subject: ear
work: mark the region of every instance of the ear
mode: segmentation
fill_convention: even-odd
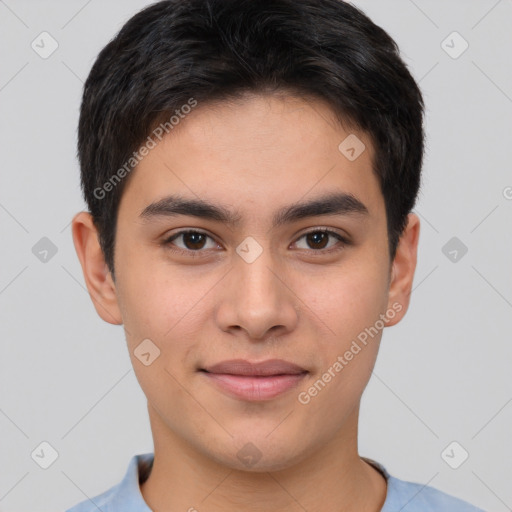
[[[409,305],[417,259],[417,249],[419,240],[420,226],[420,222],[419,217],[411,212],[408,216],[408,223],[399,241],[395,257],[392,264],[391,277],[388,298],[388,309],[393,308],[397,314],[386,322],[387,327],[397,324],[404,317]]]
[[[85,282],[96,311],[103,320],[114,325],[119,325],[123,323],[117,300],[116,289],[99,243],[99,237],[90,212],[80,212],[73,217],[72,224],[72,233],[75,248],[82,267]]]

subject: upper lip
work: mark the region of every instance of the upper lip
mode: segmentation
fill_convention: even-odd
[[[293,363],[280,359],[271,359],[259,362],[253,362],[241,359],[234,359],[220,362],[214,365],[208,366],[202,369],[210,373],[239,375],[256,376],[265,376],[289,374],[297,374],[306,373],[305,369]]]

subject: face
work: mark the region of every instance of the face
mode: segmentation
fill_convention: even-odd
[[[365,133],[339,127],[327,105],[319,101],[275,96],[248,96],[234,103],[198,106],[143,159],[130,177],[120,202],[115,247],[115,284],[106,276],[114,295],[96,294],[95,304],[100,315],[110,323],[123,323],[134,371],[147,398],[156,445],[168,434],[183,441],[200,453],[231,468],[245,468],[250,458],[259,459],[254,471],[283,469],[343,437],[354,436],[360,399],[373,369],[384,325],[394,324],[405,314],[413,264],[406,267],[399,284],[389,259],[384,200],[372,168],[373,146]],[[250,364],[279,359],[285,362],[256,367]],[[216,368],[216,364],[232,360],[248,361]],[[178,208],[171,195],[185,202]],[[352,144],[339,145],[350,135]]]

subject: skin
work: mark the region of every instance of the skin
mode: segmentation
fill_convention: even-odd
[[[135,374],[147,398],[156,458],[150,478],[140,486],[142,495],[152,510],[265,511],[336,510],[378,512],[386,499],[386,481],[379,472],[360,458],[357,443],[359,404],[377,358],[382,330],[305,406],[297,401],[298,394],[312,386],[360,334],[396,303],[403,307],[385,326],[397,324],[407,312],[416,263],[419,228],[419,217],[410,213],[393,262],[389,260],[384,198],[372,169],[373,147],[367,134],[340,126],[322,100],[276,95],[248,95],[234,102],[198,106],[140,162],[130,176],[120,202],[115,251],[115,283],[106,266],[90,214],[82,211],[73,218],[73,237],[89,292],[100,318],[112,324],[123,324]],[[256,361],[279,358],[296,363],[309,371],[299,386],[271,400],[251,402],[230,397],[211,384],[197,368],[236,357]],[[172,193],[209,200],[240,212],[241,224],[233,228],[220,222],[182,215],[145,221],[138,216],[147,205]],[[367,206],[369,215],[331,215],[306,218],[271,229],[272,215],[281,207],[334,191],[350,192]],[[341,250],[325,254],[303,235],[314,228],[328,228],[349,238],[350,244],[342,246],[334,236],[328,245]],[[189,250],[188,254],[174,254],[163,241],[184,228],[197,228],[212,237],[202,245],[183,236],[173,241],[177,249]],[[352,132],[367,146],[355,161],[349,161],[337,147]],[[262,247],[262,254],[249,265],[234,249],[249,235]],[[160,356],[146,367],[133,352],[148,337],[160,348]],[[256,446],[262,457],[250,469],[237,458],[237,452],[249,442]],[[191,257],[194,247],[199,247],[204,257]]]

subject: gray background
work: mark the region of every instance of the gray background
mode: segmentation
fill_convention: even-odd
[[[385,331],[374,375],[363,397],[360,430],[360,454],[382,462],[395,477],[428,484],[496,512],[512,510],[511,464],[512,398],[510,323],[512,308],[511,237],[512,215],[512,134],[511,0],[453,1],[400,0],[366,1],[354,2],[396,40],[408,65],[422,88],[427,106],[427,147],[422,190],[416,210],[422,221],[419,258],[410,310],[402,323]],[[0,203],[1,240],[0,281],[0,510],[14,512],[61,510],[107,489],[122,478],[131,455],[153,450],[144,397],[135,378],[126,349],[122,327],[106,324],[97,316],[86,290],[68,225],[74,213],[85,208],[80,192],[76,148],[76,130],[82,85],[97,54],[129,17],[148,3],[144,1],[0,1],[0,138],[2,145]],[[45,440],[58,452],[58,459],[47,469],[40,468],[30,455]],[[60,46],[45,60],[30,47],[43,30],[49,32]],[[469,458],[455,470],[440,455],[455,440],[469,453]],[[43,263],[31,250],[44,236],[51,240],[58,252]],[[455,236],[469,251],[455,262],[443,253],[444,245]],[[462,40],[448,36],[456,30],[470,45],[457,59],[452,57],[462,49]],[[461,447],[450,453],[452,464],[460,458]]]

